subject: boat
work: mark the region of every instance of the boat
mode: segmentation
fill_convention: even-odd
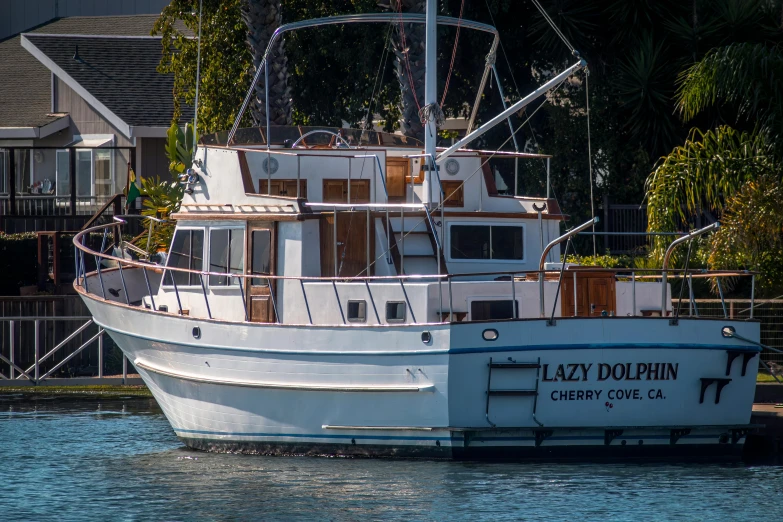
[[[587,65],[580,57],[573,65],[448,148],[435,146],[437,106],[435,67],[426,68],[427,131],[424,143],[399,135],[358,129],[270,126],[239,129],[240,114],[231,130],[201,137],[192,166],[181,179],[187,187],[166,261],[158,264],[107,247],[121,243],[126,216],[76,235],[76,288],[94,317],[136,368],[184,445],[199,450],[243,453],[464,459],[739,458],[748,433],[759,360],[760,323],[754,319],[681,317],[672,302],[672,279],[746,275],[727,272],[689,272],[667,268],[676,247],[716,228],[714,224],[675,240],[667,250],[663,271],[608,270],[561,263],[562,245],[597,222],[596,218],[560,234],[563,215],[555,199],[500,194],[489,162],[497,158],[548,163],[548,156],[467,148],[473,140]],[[428,64],[435,63],[436,22],[492,34],[491,55],[497,50],[497,31],[485,24],[436,16],[432,0],[425,15],[388,13],[336,17],[281,25],[269,46],[286,31],[335,23],[426,23]],[[493,66],[488,60],[471,118],[471,124]],[[261,63],[242,107],[243,112],[265,67]],[[104,235],[101,248],[89,246],[97,233]]]

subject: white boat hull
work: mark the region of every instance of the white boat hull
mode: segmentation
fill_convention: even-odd
[[[221,322],[156,313],[83,294],[96,322],[106,329],[135,367],[156,398],[178,437],[187,445],[197,449],[258,453],[452,457],[550,458],[739,456],[749,426],[758,364],[756,347],[720,335],[721,328],[730,323],[744,338],[759,339],[758,322],[698,319],[680,321],[679,327],[659,318],[560,319],[555,326],[536,320],[387,327],[323,327]],[[485,341],[482,333],[489,328],[498,331],[498,340]],[[531,364],[531,368],[502,367],[497,363]],[[422,332],[429,332],[431,341],[423,343]],[[496,365],[490,378],[490,359]]]

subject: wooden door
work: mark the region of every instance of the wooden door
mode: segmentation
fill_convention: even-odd
[[[612,313],[616,311],[615,273],[592,271],[588,269],[572,269],[564,271],[561,289],[561,314],[566,317],[574,315],[574,274],[576,274],[576,284],[577,316],[585,317],[590,316],[600,316],[602,312]]]
[[[248,223],[246,274],[264,274],[275,275],[276,242],[274,222]],[[250,322],[275,322],[276,318],[272,299],[276,287],[274,280],[262,277],[246,278],[246,289],[247,309]]]
[[[386,162],[386,185],[389,198],[389,201],[405,201],[407,194],[407,184],[410,180],[410,161],[406,158],[393,158],[387,157]]]
[[[323,179],[323,201],[326,203],[348,203],[348,179]],[[370,203],[370,180],[360,180],[351,180],[351,203]]]
[[[590,316],[600,316],[605,310],[608,314],[614,311],[615,307],[614,276],[607,277],[592,277],[587,279],[587,284],[589,300]]]
[[[337,235],[336,254],[337,271],[335,271],[335,243],[334,239],[335,227],[335,214],[322,216],[320,223],[320,235],[321,243],[320,248],[322,277],[333,277],[337,276],[352,277],[366,274],[368,253],[367,232],[368,221],[366,211],[357,212],[338,212],[336,216],[337,222],[336,231]],[[374,236],[372,228],[370,234],[370,248],[369,257],[372,261],[374,253]]]
[[[563,279],[561,289],[561,301],[562,305],[561,314],[564,316],[574,316],[574,271],[566,270],[563,274]],[[583,283],[585,278],[579,278],[580,274],[576,271],[577,277],[577,291],[576,295],[577,303],[577,316],[585,317],[589,315],[587,287]]]

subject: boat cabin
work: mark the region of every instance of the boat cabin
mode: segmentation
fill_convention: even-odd
[[[274,322],[289,324],[353,325],[423,323],[529,318],[578,315],[641,315],[642,310],[660,307],[660,284],[619,278],[615,272],[567,266],[560,277],[559,244],[548,251],[545,281],[539,284],[540,264],[544,247],[560,235],[560,223],[564,218],[555,200],[499,194],[486,152],[464,149],[453,155],[431,176],[425,175],[432,162],[424,156],[420,142],[396,135],[351,129],[272,127],[272,142],[267,146],[263,129],[241,129],[230,146],[224,133],[203,137],[180,211],[174,215],[176,229],[166,265],[195,272],[164,272],[159,286],[142,300],[145,306],[173,313],[233,321]],[[508,154],[509,159],[546,161],[546,155]]]

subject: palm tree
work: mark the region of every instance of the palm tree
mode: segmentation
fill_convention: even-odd
[[[676,98],[678,111],[686,122],[708,109],[728,110],[735,115],[735,125],[751,129],[743,132],[724,124],[706,133],[693,129],[688,140],[659,161],[647,182],[649,230],[673,230],[678,218],[684,220],[704,207],[722,211],[728,226],[721,229],[712,241],[709,262],[713,268],[755,268],[774,265],[769,262],[771,256],[778,265],[783,264],[782,234],[783,212],[779,204],[769,204],[781,193],[776,187],[783,176],[783,97],[777,86],[783,75],[783,54],[780,47],[761,44],[742,43],[712,49],[699,61],[681,74]],[[762,288],[783,284],[783,274],[774,269],[760,280]],[[771,240],[769,233],[758,234],[762,231],[773,231]]]
[[[269,71],[269,86],[265,85],[263,75],[257,84],[250,108],[251,115],[255,125],[260,126],[266,124],[266,89],[269,88],[270,123],[277,125],[290,125],[292,121],[292,103],[291,90],[288,84],[289,75],[283,39],[281,37],[271,49],[268,63]],[[256,70],[260,65],[269,42],[274,32],[282,23],[281,0],[242,0],[242,18],[248,29],[247,41],[253,57],[253,65]]]
[[[419,113],[420,107],[424,105],[425,73],[425,27],[421,24],[409,24],[397,24],[395,35],[392,41],[395,56],[396,74],[400,85],[401,95],[400,110],[401,114],[400,123],[402,134],[424,141],[424,130]],[[396,12],[426,14],[426,0],[389,0],[388,4],[378,4]]]

